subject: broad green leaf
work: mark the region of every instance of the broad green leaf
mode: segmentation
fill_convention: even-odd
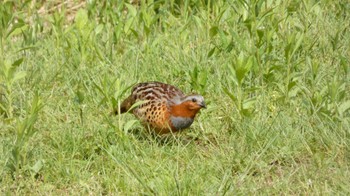
[[[12,28],[7,35],[7,38],[9,38],[13,36],[19,35],[20,34],[28,28],[28,25],[24,24],[26,23],[21,22],[20,23],[16,23]]]
[[[84,99],[85,99],[85,95],[84,94],[81,90],[77,90],[76,94],[78,103],[80,104],[83,103]]]
[[[218,30],[219,30],[217,26],[214,26],[210,28],[209,34],[212,39],[216,34],[217,36]]]
[[[21,58],[17,60],[12,64],[13,67],[17,67],[18,66],[23,62],[23,58]]]
[[[236,71],[234,67],[234,65],[229,65],[227,66],[229,69],[230,73],[229,77],[233,83],[237,86],[240,85],[237,80]]]
[[[252,99],[248,99],[244,101],[243,105],[243,109],[249,109],[254,108],[256,102],[256,98],[250,98]]]
[[[350,100],[346,101],[339,106],[338,110],[341,116],[342,115],[346,112],[346,111],[350,109]]]
[[[295,53],[302,43],[302,42],[304,39],[304,34],[298,34],[297,37],[298,39],[295,45],[294,46],[291,56],[291,57],[294,56]]]
[[[210,57],[213,55],[216,49],[216,47],[213,47],[208,53],[207,57],[209,58]]]
[[[236,100],[237,102],[237,100],[236,96],[232,93],[226,88],[223,88],[223,90],[225,93],[226,94],[230,97],[231,100],[235,102]]]
[[[127,8],[129,14],[134,17],[137,15],[137,11],[135,7],[133,5],[126,3],[125,4],[125,5]]]
[[[132,126],[138,122],[137,120],[130,120],[124,124],[123,129],[126,133],[128,130],[129,132],[130,128],[134,127]]]
[[[95,29],[95,35],[96,35],[100,34],[103,30],[104,29],[104,25],[103,24],[99,24]]]
[[[35,173],[37,173],[42,169],[44,165],[43,166],[43,161],[42,160],[38,160],[30,169]]]
[[[242,84],[243,80],[246,76],[249,71],[250,71],[253,64],[253,60],[252,57],[247,58],[241,53],[237,61],[236,62],[235,71],[238,83],[241,84]]]
[[[80,9],[77,13],[75,17],[75,22],[78,28],[79,29],[83,29],[84,27],[88,22],[88,14],[86,10],[82,9]]]
[[[26,72],[24,71],[20,71],[15,73],[13,79],[12,77],[12,82],[19,80],[25,77],[26,76]]]
[[[132,25],[134,21],[134,18],[128,18],[125,23],[124,26],[124,32],[128,34],[129,34],[129,30],[130,30]]]

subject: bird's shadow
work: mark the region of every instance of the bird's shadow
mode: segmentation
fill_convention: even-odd
[[[141,142],[154,142],[158,144],[159,146],[163,146],[182,145],[188,145],[194,143],[198,140],[198,136],[195,136],[182,133],[174,133],[162,134],[162,135],[154,133],[154,132],[150,130],[140,129],[132,129],[128,131],[128,135],[129,134],[133,135],[134,138]]]

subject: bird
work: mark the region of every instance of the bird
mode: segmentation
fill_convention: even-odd
[[[174,133],[190,127],[201,108],[206,108],[206,104],[202,95],[196,94],[185,95],[180,89],[172,85],[155,81],[150,82],[137,83],[132,89],[130,95],[124,100],[120,106],[121,107],[114,110],[114,114],[133,113],[141,122],[144,126],[150,128],[149,130],[153,130],[157,134],[161,134]],[[135,103],[139,103],[140,105],[132,107]]]

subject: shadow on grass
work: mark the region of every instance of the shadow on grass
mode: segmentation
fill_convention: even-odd
[[[138,128],[134,129],[130,129],[127,133],[122,136],[118,136],[115,131],[112,131],[108,133],[107,137],[108,143],[112,145],[115,144],[121,140],[123,138],[119,138],[124,136],[129,137],[131,137],[142,143],[145,142],[149,142],[157,144],[159,146],[164,146],[181,145],[185,146],[193,144],[198,145],[204,144],[213,143],[214,138],[209,139],[211,138],[204,137],[200,134],[191,134],[183,132],[172,133],[159,135],[151,131],[148,131],[142,128]],[[184,130],[187,132],[190,130]]]

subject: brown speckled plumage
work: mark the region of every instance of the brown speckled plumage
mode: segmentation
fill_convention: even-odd
[[[171,85],[159,82],[147,82],[135,85],[131,92],[131,95],[122,102],[120,112],[124,113],[129,111],[132,105],[140,101],[144,101],[145,102],[130,111],[137,117],[140,119],[143,124],[149,127],[158,133],[163,134],[161,133],[175,132],[186,128],[190,126],[199,110],[206,107],[202,95],[193,95],[185,96],[183,92],[177,88]],[[117,115],[119,110],[114,110]]]

